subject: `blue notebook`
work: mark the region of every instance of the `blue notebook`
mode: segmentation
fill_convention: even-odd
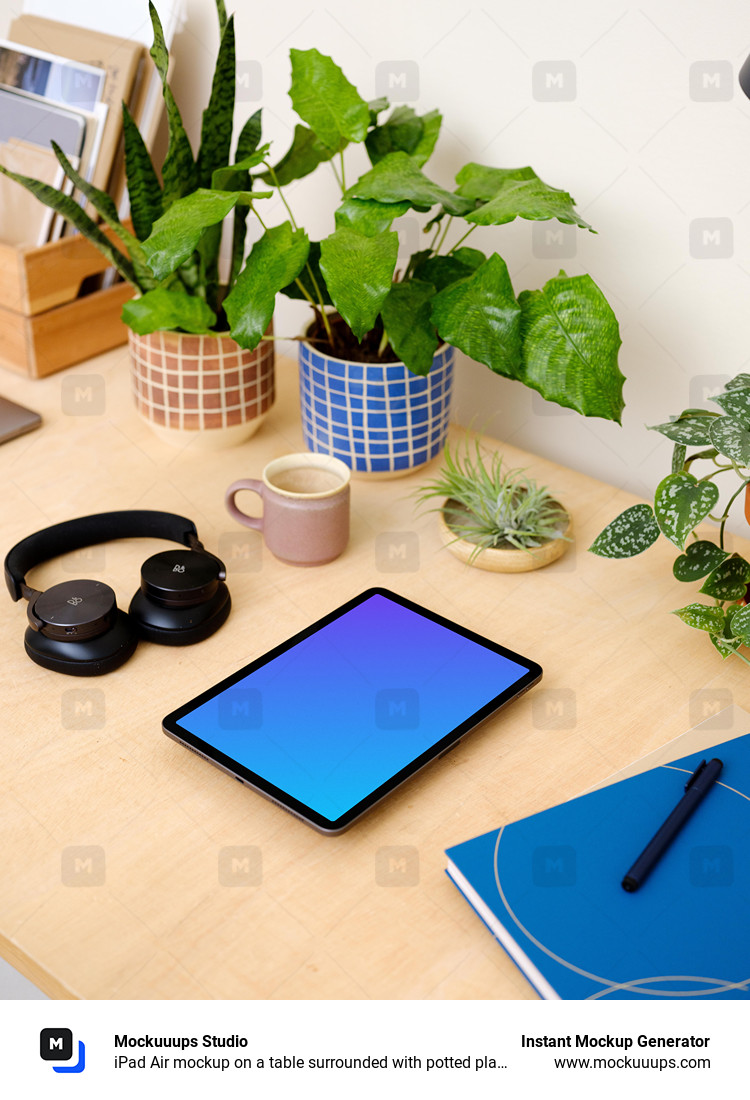
[[[620,781],[448,849],[448,875],[542,997],[550,999],[750,999],[750,734]],[[715,756],[724,760],[721,775],[639,890],[629,894],[620,886],[623,876],[682,796],[686,780],[702,760]]]

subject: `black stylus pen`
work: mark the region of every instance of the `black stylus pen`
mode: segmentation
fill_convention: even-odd
[[[723,767],[723,762],[717,757],[708,762],[704,759],[686,783],[684,795],[624,877],[621,884],[626,891],[633,892],[639,888],[717,779]]]

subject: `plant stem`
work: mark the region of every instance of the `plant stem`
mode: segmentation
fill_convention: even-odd
[[[280,197],[288,213],[292,227],[295,230],[299,229],[297,225],[290,207],[284,195],[273,167],[269,163],[264,161],[264,166],[267,168]]]
[[[467,238],[477,227],[476,224],[470,227],[468,231],[464,234],[460,238],[451,248],[448,253],[448,255],[452,255],[455,251]]]
[[[315,306],[319,306],[319,310],[328,338],[329,342],[334,350],[336,346],[332,328],[328,319],[323,301],[323,297],[311,266],[308,261],[305,266],[308,273],[316,295],[318,300],[317,303],[311,303]]]
[[[698,482],[701,483],[709,480],[713,478],[717,473],[738,469],[733,465],[729,465],[725,466],[722,466],[698,479]]]
[[[749,660],[742,655],[738,650],[735,650],[733,655],[737,656],[739,658],[745,663],[750,666],[750,660]]]
[[[736,462],[732,462],[731,466],[718,466],[716,470],[714,470],[708,474],[704,474],[703,477],[698,477],[698,483],[711,480],[717,474],[721,474],[726,473],[727,470],[734,470],[738,477],[745,477]]]
[[[384,327],[383,333],[378,350],[378,359],[382,356],[388,346],[389,340],[387,332]]]
[[[344,157],[343,150],[341,150],[340,153],[341,179],[340,183],[342,192],[342,198],[345,194],[346,190]]]
[[[325,311],[321,292],[310,265],[306,263],[306,267],[317,298],[317,303],[312,299],[298,278],[295,281],[314,308],[319,307],[325,329],[331,346],[335,347],[333,333]],[[264,162],[271,176],[280,197],[288,213],[292,227],[296,231],[298,227],[295,221],[293,214],[280,186],[274,169],[268,162]]]
[[[746,487],[750,481],[750,479],[748,479],[738,488],[729,501],[721,520],[720,531],[720,546],[723,551],[724,548],[724,530],[731,507],[737,497]]]
[[[308,303],[312,305],[314,308],[318,305],[307,290],[299,277],[296,277],[294,281],[295,285],[300,289]]]
[[[337,183],[343,194],[343,190],[342,181],[337,171],[332,159],[329,163]]]
[[[435,235],[431,243],[430,247],[430,251],[434,253],[436,243],[441,231],[441,226],[439,221],[436,226]]]
[[[444,243],[452,220],[452,216],[449,216],[446,222],[445,228],[439,241],[437,247],[434,251],[439,254],[440,249]]]

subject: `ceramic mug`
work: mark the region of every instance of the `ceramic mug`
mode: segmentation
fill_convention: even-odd
[[[320,565],[332,561],[341,554],[347,544],[349,535],[350,469],[344,462],[332,456],[305,452],[285,455],[270,462],[264,468],[261,479],[248,478],[236,481],[226,490],[225,501],[228,511],[239,523],[262,532],[268,549],[282,562],[300,566]],[[258,517],[247,515],[236,506],[235,497],[241,490],[250,490],[259,494],[263,502],[263,515]]]

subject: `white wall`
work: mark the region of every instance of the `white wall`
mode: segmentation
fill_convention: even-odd
[[[750,49],[750,12],[744,0],[569,0],[487,0],[474,4],[445,0],[285,0],[277,4],[240,1],[235,4],[240,71],[249,76],[239,122],[263,103],[266,133],[279,157],[289,141],[294,123],[288,97],[290,47],[315,47],[333,55],[365,97],[375,96],[378,64],[407,61],[419,88],[413,103],[423,111],[438,105],[445,116],[442,139],[428,171],[449,187],[458,168],[469,159],[500,166],[531,164],[547,182],[569,190],[599,235],[578,231],[562,241],[563,256],[546,256],[531,222],[475,232],[477,246],[500,251],[508,263],[516,290],[540,285],[562,266],[570,273],[589,271],[605,291],[619,318],[623,340],[621,367],[628,379],[623,427],[567,413],[467,360],[461,363],[457,415],[505,439],[646,495],[667,470],[670,444],[643,429],[688,405],[703,404],[710,389],[748,365],[750,353],[750,104],[736,84],[736,72]],[[187,23],[176,43],[175,90],[192,134],[197,135],[217,42],[213,0],[187,0]],[[332,179],[314,179],[288,189],[296,216],[316,236],[330,232],[336,189]],[[279,301],[276,332],[295,334],[305,316],[304,307]],[[0,0],[0,32],[21,0]],[[551,85],[540,75],[535,97],[534,66],[550,61]],[[357,148],[349,172],[368,166]],[[557,72],[565,73],[559,98],[554,80]]]

